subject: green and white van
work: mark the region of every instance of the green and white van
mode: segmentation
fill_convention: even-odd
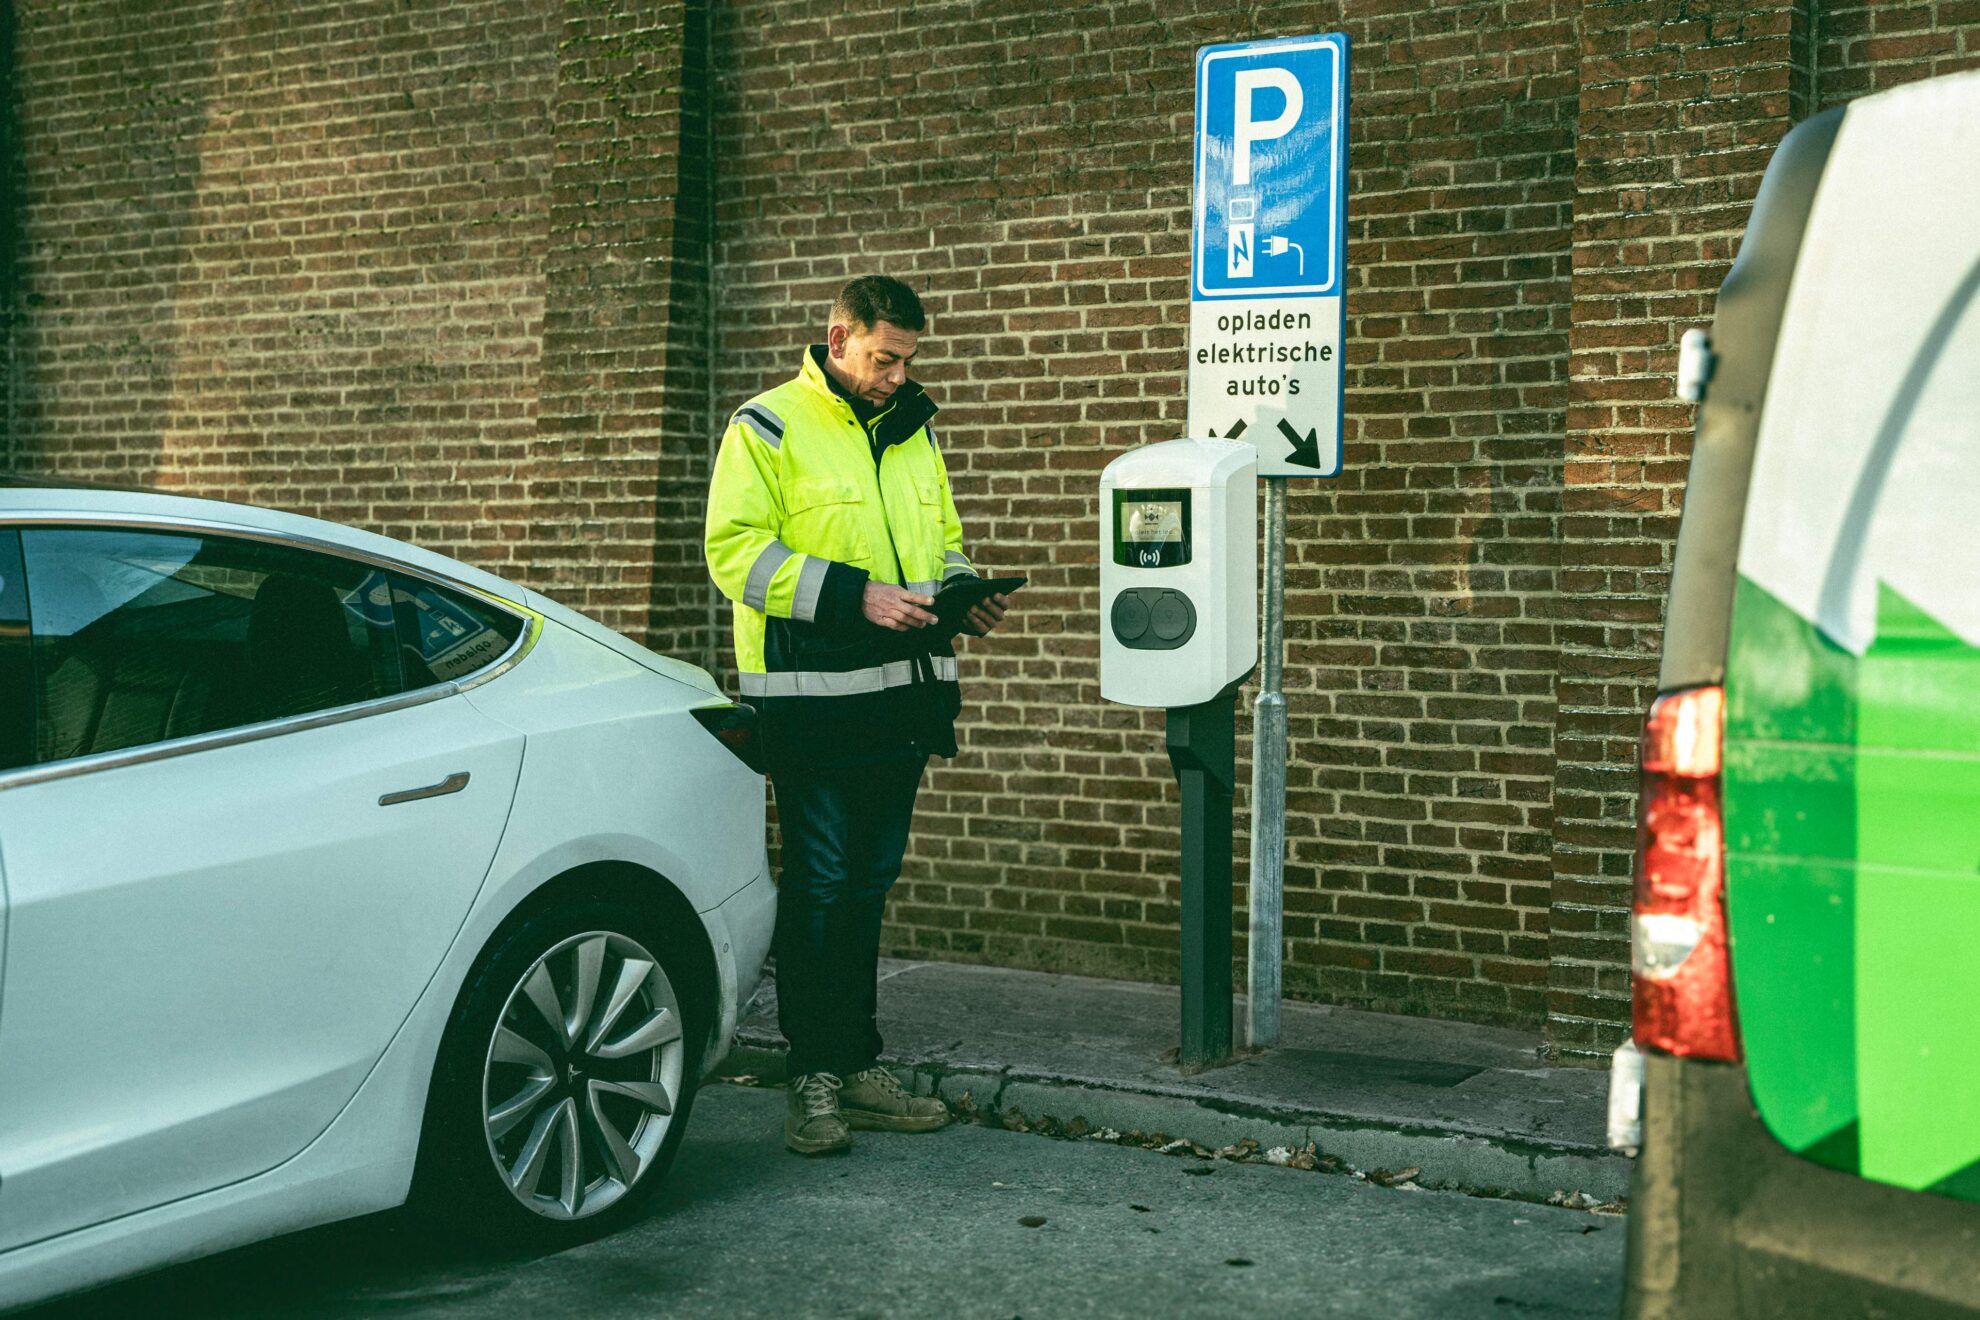
[[[1702,402],[1675,560],[1657,699],[1647,727],[1634,922],[1634,1043],[1619,1050],[1612,1076],[1612,1142],[1641,1146],[1632,1200],[1625,1313],[1631,1317],[1964,1315],[1980,1312],[1980,72],[1919,82],[1815,117],[1792,132],[1771,162],[1737,262],[1721,289],[1709,345],[1690,336],[1679,377]]]

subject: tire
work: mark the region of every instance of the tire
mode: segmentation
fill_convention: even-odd
[[[651,917],[620,903],[583,898],[536,913],[498,941],[467,980],[439,1052],[424,1122],[415,1206],[449,1233],[489,1245],[552,1250],[610,1232],[630,1221],[663,1180],[682,1141],[700,1076],[708,988],[687,982],[692,965]]]

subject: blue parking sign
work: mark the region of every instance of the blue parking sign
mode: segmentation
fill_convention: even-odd
[[[1337,34],[1204,47],[1197,54],[1196,232],[1193,299],[1321,296],[1340,293],[1345,247],[1347,37]]]
[[[1237,441],[1257,448],[1260,477],[1333,476],[1341,471],[1344,386],[1349,41],[1336,33],[1200,48],[1197,54],[1196,149],[1188,392],[1188,434]]]

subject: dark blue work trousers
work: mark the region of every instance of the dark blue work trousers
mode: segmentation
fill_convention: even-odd
[[[886,897],[899,876],[925,758],[917,756],[892,763],[810,773],[773,773],[782,849],[775,944],[780,1028],[789,1043],[788,1065],[791,1076],[821,1071],[845,1077],[875,1065],[883,1046],[876,1022],[878,952]]]

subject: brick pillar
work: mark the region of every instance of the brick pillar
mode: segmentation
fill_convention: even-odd
[[[25,406],[24,337],[27,327],[24,280],[23,217],[27,184],[20,143],[21,110],[17,58],[17,22],[14,4],[0,5],[0,391],[4,391],[4,404],[0,404],[0,472],[27,467],[30,457],[20,439]]]
[[[1809,88],[1808,0],[1601,0],[1583,6],[1570,352],[1560,580],[1561,608],[1548,1013],[1548,1041],[1565,1058],[1597,1058],[1627,1032],[1630,893],[1637,783],[1637,737],[1656,680],[1664,599],[1691,441],[1692,414],[1674,395],[1676,344],[1685,329],[1707,323],[1772,150],[1806,107]]]
[[[705,0],[567,0],[552,117],[557,154],[551,180],[551,243],[547,258],[542,391],[536,440],[524,483],[533,521],[526,534],[532,578],[550,594],[667,653],[706,663],[714,654],[700,534],[708,465],[708,228],[707,7]]]

